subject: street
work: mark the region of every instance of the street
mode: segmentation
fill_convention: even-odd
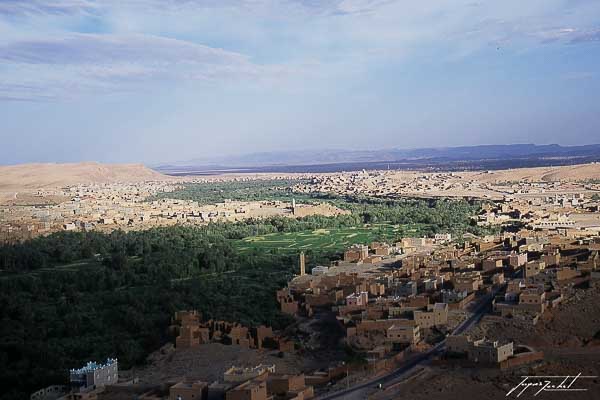
[[[426,352],[419,354],[404,362],[395,370],[384,376],[356,385],[344,390],[318,397],[319,400],[340,399],[364,399],[368,397],[368,393],[374,390],[381,384],[383,388],[402,382],[415,368],[429,360],[433,357],[443,353],[446,340],[444,339]],[[501,288],[497,288],[480,300],[473,312],[471,316],[461,323],[452,331],[451,335],[458,335],[470,329],[473,325],[477,323],[487,310],[499,289]]]

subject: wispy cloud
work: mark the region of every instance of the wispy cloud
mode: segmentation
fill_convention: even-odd
[[[58,97],[68,81],[68,92],[95,90],[101,88],[131,89],[166,81],[245,82],[265,81],[318,70],[327,71],[333,80],[345,71],[366,72],[372,65],[385,66],[408,59],[430,49],[438,62],[463,60],[491,46],[506,47],[518,52],[540,45],[583,44],[600,41],[600,2],[585,0],[566,3],[562,0],[505,0],[501,2],[464,0],[410,1],[388,0],[0,0],[0,67],[5,80],[10,79],[12,93],[39,83],[39,95],[44,98],[46,92]]]
[[[0,3],[0,15],[13,16],[55,14],[67,14],[88,13],[96,10],[101,6],[93,0],[2,0]]]
[[[275,10],[300,11],[308,14],[319,15],[358,14],[371,12],[383,5],[396,2],[398,0],[281,0],[277,1],[269,0],[1,0],[0,5],[0,15],[57,14],[67,14],[90,13],[109,10],[113,8],[126,7],[142,9],[152,9],[178,11],[186,11],[204,9],[229,8],[241,8],[247,11],[263,12]]]
[[[0,100],[9,101],[46,101],[55,100],[56,96],[50,93],[38,84],[16,84],[0,80]]]
[[[589,42],[600,42],[600,28],[579,32],[575,32],[570,42],[572,44],[577,44]]]
[[[247,58],[236,53],[175,39],[146,35],[129,35],[71,34],[63,37],[43,38],[13,42],[8,44],[0,45],[0,61],[36,64],[80,64],[113,63],[125,60],[135,60],[141,63],[148,62],[166,64],[176,64],[193,63],[201,65],[223,65],[247,63]]]
[[[53,98],[60,93],[50,94],[58,90],[67,92],[77,86],[78,90],[103,88],[112,90],[119,86],[122,90],[126,90],[139,83],[150,80],[200,80],[205,82],[247,80],[257,81],[270,79],[283,72],[283,68],[272,68],[255,64],[242,54],[175,39],[146,35],[123,35],[71,34],[63,37],[31,39],[0,45],[0,63],[11,72],[15,80],[23,79],[23,83],[13,84],[5,84],[2,89],[13,97],[20,92],[29,92],[34,87],[32,97]],[[31,82],[32,77],[38,76],[43,72],[44,81]]]

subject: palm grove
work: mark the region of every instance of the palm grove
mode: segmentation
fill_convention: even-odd
[[[199,309],[206,317],[239,321],[248,325],[267,324],[279,329],[291,323],[291,318],[279,313],[274,292],[286,284],[296,270],[296,254],[274,251],[253,251],[242,255],[236,250],[235,241],[245,237],[277,232],[298,232],[316,229],[361,226],[368,223],[419,224],[424,228],[418,234],[450,232],[457,236],[465,232],[485,233],[471,222],[471,216],[479,211],[479,205],[460,200],[390,200],[320,196],[319,201],[330,201],[352,213],[335,217],[314,216],[297,219],[281,217],[232,223],[212,223],[200,226],[180,226],[133,232],[115,231],[109,234],[63,232],[0,248],[0,399],[23,399],[33,391],[50,384],[67,381],[66,370],[89,360],[117,356],[124,368],[143,363],[147,355],[169,340],[167,330],[172,312],[182,309]],[[312,263],[326,263],[341,256],[332,251],[310,250],[308,256]],[[190,188],[170,195],[190,198]],[[250,189],[250,193],[266,190],[264,184]],[[272,194],[280,196],[282,191],[276,190]],[[219,196],[231,194],[220,190]]]

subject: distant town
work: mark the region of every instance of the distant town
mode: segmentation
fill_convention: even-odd
[[[280,201],[227,201],[215,204],[201,205],[194,201],[166,199],[146,201],[148,198],[159,193],[167,193],[182,187],[171,183],[157,182],[144,182],[135,184],[116,183],[112,184],[75,186],[58,190],[44,190],[33,193],[29,199],[42,202],[44,198],[62,199],[56,204],[1,206],[0,211],[0,240],[9,241],[28,239],[59,231],[93,231],[109,232],[116,229],[129,230],[141,230],[161,226],[170,226],[180,224],[202,224],[219,221],[238,221],[251,218],[262,218],[274,216],[298,217],[317,214],[328,216],[343,213],[343,211],[327,205],[314,205],[285,203]]]
[[[297,217],[316,214],[335,215],[343,211],[324,205],[299,205],[277,201],[236,201],[226,199],[223,203],[206,204],[190,201],[169,199],[151,200],[155,194],[172,192],[182,188],[183,183],[207,183],[223,181],[238,181],[283,179],[302,182],[290,187],[293,193],[306,194],[323,193],[343,195],[359,195],[386,198],[419,197],[440,197],[481,199],[496,202],[497,206],[486,206],[486,213],[477,216],[479,224],[498,224],[518,221],[532,228],[546,226],[592,230],[600,227],[598,208],[600,204],[600,180],[591,178],[561,180],[541,179],[542,173],[551,174],[552,170],[542,168],[538,171],[539,179],[535,178],[536,169],[532,169],[534,176],[527,176],[526,169],[519,170],[523,176],[511,176],[511,170],[503,171],[444,173],[427,173],[404,171],[372,171],[320,174],[226,176],[215,178],[193,179],[177,182],[146,181],[137,183],[112,183],[79,185],[56,189],[42,189],[26,193],[24,202],[20,202],[18,192],[0,208],[0,240],[6,241],[27,239],[59,231],[85,231],[96,230],[107,232],[115,229],[136,230],[180,224],[200,224],[215,221],[236,221],[282,215]],[[600,164],[589,164],[588,169],[593,173]]]

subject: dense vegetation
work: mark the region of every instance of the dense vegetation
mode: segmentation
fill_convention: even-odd
[[[0,400],[26,398],[33,391],[50,384],[65,382],[67,370],[89,360],[117,356],[124,367],[143,362],[147,354],[168,340],[166,329],[174,310],[192,308],[200,309],[207,317],[234,320],[250,325],[265,323],[277,328],[285,326],[290,320],[278,312],[274,291],[285,284],[297,267],[296,255],[257,250],[240,254],[233,244],[241,238],[278,232],[298,232],[326,228],[349,227],[384,221],[396,224],[422,224],[430,234],[441,231],[482,233],[478,227],[471,225],[469,217],[478,210],[478,205],[460,201],[344,199],[334,197],[325,199],[350,210],[352,214],[335,217],[277,218],[191,227],[159,228],[141,232],[85,233],[60,233],[15,245],[0,246]],[[309,253],[311,263],[326,263],[335,253]]]
[[[166,198],[197,201],[201,204],[211,204],[228,200],[250,201],[273,200],[291,201],[292,198],[300,198],[307,199],[311,196],[295,194],[290,190],[291,186],[305,182],[301,180],[294,180],[282,179],[280,180],[256,180],[219,182],[188,184],[182,189],[174,192],[160,193],[149,200]]]
[[[467,231],[476,234],[486,232],[471,223],[470,217],[479,211],[481,205],[461,200],[444,200],[402,199],[398,200],[353,196],[340,196],[326,193],[304,194],[292,192],[292,186],[306,181],[298,180],[250,180],[248,181],[233,181],[210,183],[187,184],[183,189],[172,192],[159,194],[155,199],[166,198],[198,201],[202,205],[228,200],[280,200],[289,201],[293,198],[301,202],[328,202],[352,212],[352,218],[338,217],[335,222],[317,227],[350,227],[373,223],[408,224],[424,224],[428,227],[418,234],[429,235],[442,231],[453,233],[456,238]],[[294,225],[294,221],[287,219],[281,219],[282,225]],[[297,229],[290,230],[288,226],[284,226],[279,232],[299,231]]]
[[[283,286],[295,268],[295,257],[257,255],[242,258],[234,251],[227,238],[232,226],[220,225],[200,228],[180,227],[128,233],[116,232],[109,235],[76,233],[58,234],[0,250],[2,268],[20,271],[0,276],[0,388],[13,390],[0,397],[4,399],[24,399],[34,390],[52,383],[65,382],[67,370],[91,359],[101,360],[109,356],[117,356],[124,367],[143,362],[147,354],[167,341],[166,330],[173,312],[178,309],[197,308],[209,317],[237,320],[250,325],[265,323],[278,327],[285,326],[288,321],[278,311],[273,291]],[[71,268],[50,268],[55,265],[71,262],[87,256],[93,257]]]
[[[454,237],[458,238],[463,234],[467,232],[479,235],[489,233],[487,228],[478,227],[471,217],[480,211],[480,204],[476,202],[471,203],[464,200],[431,199],[427,200],[419,199],[407,199],[395,200],[361,197],[347,197],[323,196],[324,201],[329,199],[338,206],[351,211],[352,215],[358,215],[364,224],[388,223],[392,224],[409,225],[420,224],[421,228],[419,234],[427,236],[442,232],[447,233],[452,233]]]

